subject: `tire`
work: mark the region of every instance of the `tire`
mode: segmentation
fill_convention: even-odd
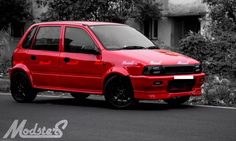
[[[116,76],[113,76],[107,81],[104,88],[105,90],[105,98],[108,104],[114,108],[121,109],[127,108],[136,103],[135,102],[133,95],[133,91],[132,86],[130,82],[130,81],[125,78]]]
[[[31,84],[27,76],[22,72],[16,72],[18,73],[14,73],[11,78],[11,87],[10,85],[12,97],[14,98],[14,100],[20,103],[32,102],[36,97],[37,96],[37,92],[36,90],[32,88]]]
[[[169,99],[165,99],[164,101],[169,104],[172,105],[180,105],[189,100],[190,96],[185,96],[181,97],[177,97]]]
[[[73,97],[77,100],[82,100],[86,99],[89,95],[90,94],[78,93],[70,93],[72,97]]]

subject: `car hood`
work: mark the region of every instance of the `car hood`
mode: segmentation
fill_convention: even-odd
[[[123,50],[115,51],[115,55],[116,54],[120,56],[124,56],[124,58],[130,58],[130,59],[126,61],[138,61],[143,63],[146,65],[183,65],[194,64],[198,64],[199,62],[187,56],[174,52],[166,50],[158,49],[137,49],[135,50]]]

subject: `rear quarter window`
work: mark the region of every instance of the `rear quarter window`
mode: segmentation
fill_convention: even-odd
[[[31,45],[35,34],[37,29],[37,26],[34,27],[29,31],[24,40],[22,44],[22,47],[25,49],[29,49]]]

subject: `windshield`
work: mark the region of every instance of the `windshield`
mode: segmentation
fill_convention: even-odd
[[[98,25],[100,26],[92,26],[90,27],[97,37],[99,39],[106,49],[111,50],[130,49],[140,49],[152,46],[155,46],[151,41],[142,34],[135,29],[125,25],[102,25],[104,26]]]

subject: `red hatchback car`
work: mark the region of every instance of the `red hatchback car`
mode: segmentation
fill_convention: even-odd
[[[180,104],[188,100],[190,96],[197,96],[201,95],[201,86],[203,83],[205,74],[203,73],[199,62],[186,56],[166,50],[160,49],[142,34],[136,30],[126,25],[114,23],[96,22],[75,22],[68,21],[66,22],[48,22],[35,24],[30,27],[20,41],[13,54],[12,63],[12,68],[8,69],[11,81],[11,92],[14,99],[18,102],[30,102],[35,99],[37,92],[47,90],[69,92],[74,98],[83,99],[87,97],[91,94],[104,95],[107,102],[111,105],[117,108],[124,108],[130,106],[138,100],[158,100],[162,99],[168,103],[173,104]]]

